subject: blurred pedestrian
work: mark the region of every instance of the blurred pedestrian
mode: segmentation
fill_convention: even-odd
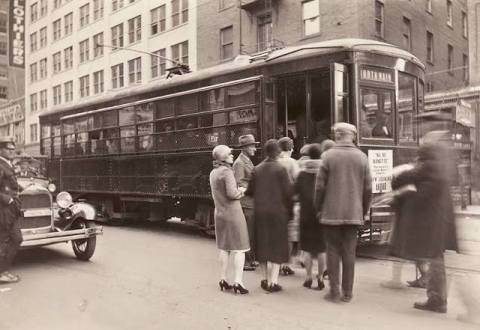
[[[220,251],[219,257],[221,270],[219,286],[222,291],[225,290],[233,289],[235,293],[247,294],[249,292],[244,286],[242,281],[243,273],[243,268],[245,261],[245,252],[249,250],[249,242],[248,231],[244,215],[241,208],[240,199],[243,197],[245,189],[237,187],[232,168],[233,156],[230,147],[223,145],[219,145],[214,148],[212,153],[214,161],[213,162],[214,169],[210,172],[210,184],[215,207],[214,215],[216,239],[217,246]],[[229,268],[233,268],[234,278],[234,282],[233,286],[228,283],[227,279],[227,275]],[[234,262],[232,265],[229,259]]]
[[[20,277],[11,273],[8,271],[22,241],[22,237],[19,220],[21,213],[21,203],[18,194],[20,189],[15,176],[14,169],[11,162],[15,155],[16,146],[13,137],[1,137],[0,140],[0,229],[0,284],[18,282]]]
[[[314,204],[315,179],[321,164],[320,156],[321,154],[321,144],[310,144],[307,151],[309,159],[304,161],[304,167],[300,172],[295,183],[295,192],[298,197],[300,205],[300,245],[303,252],[304,250],[304,262],[306,270],[306,277],[303,286],[311,289],[313,281],[313,258],[317,260],[318,269],[317,278],[317,289],[322,290],[325,286],[323,280],[323,274],[325,270],[325,254],[326,246],[324,238],[323,227],[318,221]]]
[[[428,143],[421,146],[418,151],[418,159],[413,169],[400,174],[396,179],[396,184],[400,186],[412,184],[416,187],[416,192],[403,202],[400,221],[404,222],[405,231],[398,233],[402,236],[397,238],[394,253],[398,256],[408,259],[428,262],[429,266],[426,285],[428,301],[421,303],[415,303],[414,308],[442,313],[446,313],[447,309],[446,278],[443,254],[446,249],[456,249],[456,237],[453,208],[448,182],[449,178],[445,167],[448,162],[446,158],[446,152],[440,144]]]
[[[252,134],[239,136],[239,144],[242,150],[233,165],[233,169],[236,181],[238,186],[247,189],[254,166],[250,158],[256,154],[256,146],[257,142]],[[246,261],[244,267],[245,272],[255,270],[257,264],[255,258],[255,243],[253,197],[244,195],[241,200],[242,209],[246,219],[250,243],[250,251],[246,253]]]
[[[280,151],[277,140],[271,139],[266,142],[264,149],[267,158],[254,168],[246,194],[254,197],[254,205],[256,248],[256,257],[260,264],[264,276],[260,286],[265,290],[271,292],[276,292],[283,289],[278,283],[280,264],[287,262],[289,257],[288,244],[288,236],[287,223],[291,216],[292,184],[284,167],[279,163],[278,158]]]
[[[315,206],[320,213],[320,221],[324,226],[325,237],[327,246],[327,264],[330,286],[330,290],[325,299],[335,302],[342,300],[348,303],[352,298],[354,277],[355,257],[357,242],[358,227],[364,223],[364,217],[368,211],[371,198],[371,179],[367,156],[353,144],[358,131],[355,126],[347,123],[338,123],[333,126],[336,144],[322,156],[322,163],[317,175],[316,184]],[[342,286],[343,296],[340,298],[340,261],[342,265]]]
[[[291,157],[294,149],[294,141],[289,137],[282,137],[277,141],[281,151],[278,160],[286,170],[291,183],[294,183],[298,175],[300,168],[297,161]],[[293,205],[293,211],[292,218],[288,222],[288,231],[289,253],[290,258],[298,254],[299,231],[300,223],[300,207],[298,201],[295,201]],[[281,266],[281,273],[284,275],[292,275],[295,273],[288,264],[286,264]]]

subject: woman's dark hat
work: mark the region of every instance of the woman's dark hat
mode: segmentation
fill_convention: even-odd
[[[260,142],[256,142],[254,136],[251,134],[246,134],[248,135],[243,135],[238,138],[239,143],[240,147],[248,146],[251,145],[255,145],[259,143]]]

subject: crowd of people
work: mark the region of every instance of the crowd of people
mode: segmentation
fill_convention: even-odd
[[[289,266],[290,259],[296,250],[302,250],[306,276],[302,286],[319,290],[325,289],[324,279],[328,273],[329,286],[325,299],[332,302],[351,302],[353,295],[356,251],[359,227],[363,225],[365,217],[370,208],[372,196],[372,180],[367,156],[356,146],[357,128],[349,123],[336,123],[332,129],[335,141],[326,139],[320,144],[314,143],[301,147],[299,161],[292,158],[293,141],[288,137],[268,140],[263,147],[265,158],[256,167],[252,162],[257,143],[252,135],[240,136],[239,141],[242,151],[234,162],[230,147],[219,145],[213,149],[214,166],[210,179],[215,207],[217,246],[220,250],[221,277],[219,284],[221,290],[234,288],[235,293],[249,293],[242,281],[243,270],[251,270],[259,266],[262,274],[260,288],[271,293],[283,290],[279,282],[279,274],[289,275],[295,273]],[[441,152],[435,143],[420,146],[416,162],[400,175],[394,178],[391,204],[397,214],[391,249],[392,254],[415,262],[424,271],[421,279],[410,284],[418,287],[427,286],[427,302],[413,304],[416,309],[446,313],[447,300],[443,254],[446,249],[455,249],[455,238],[453,225],[453,210],[447,182],[442,171]],[[227,280],[227,269],[231,266],[235,275],[233,285]],[[313,267],[315,259],[318,266],[315,279]],[[413,190],[405,190],[405,186],[415,186]],[[243,264],[245,251],[248,256]]]

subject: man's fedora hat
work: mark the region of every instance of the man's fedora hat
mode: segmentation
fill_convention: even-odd
[[[239,143],[240,147],[241,147],[258,144],[260,142],[256,142],[254,136],[251,134],[246,134],[248,135],[243,135],[238,138]]]
[[[12,136],[1,136],[0,139],[0,148],[13,149],[15,149],[15,138]]]

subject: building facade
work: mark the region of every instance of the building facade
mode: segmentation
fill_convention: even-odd
[[[25,140],[27,152],[39,154],[39,130],[38,117],[40,113],[59,110],[75,104],[90,103],[122,90],[126,90],[147,84],[153,84],[159,79],[164,79],[168,68],[179,62],[186,63],[195,71],[197,55],[196,32],[197,6],[195,0],[36,0],[31,0],[27,4],[26,55],[26,80],[25,103],[26,112],[25,125]]]
[[[339,38],[361,38],[377,40],[393,44],[410,51],[424,63],[427,71],[426,82],[427,92],[443,90],[465,86],[468,79],[468,72],[465,68],[468,64],[468,21],[466,0],[356,0],[340,1],[318,0],[290,1],[282,0],[199,0],[198,17],[216,17],[216,20],[198,20],[198,66],[202,68],[212,66],[222,62],[231,60],[240,54],[255,54],[272,48]]]
[[[480,85],[480,0],[468,0],[469,26],[468,32],[469,34],[469,42],[470,64],[470,85]]]

